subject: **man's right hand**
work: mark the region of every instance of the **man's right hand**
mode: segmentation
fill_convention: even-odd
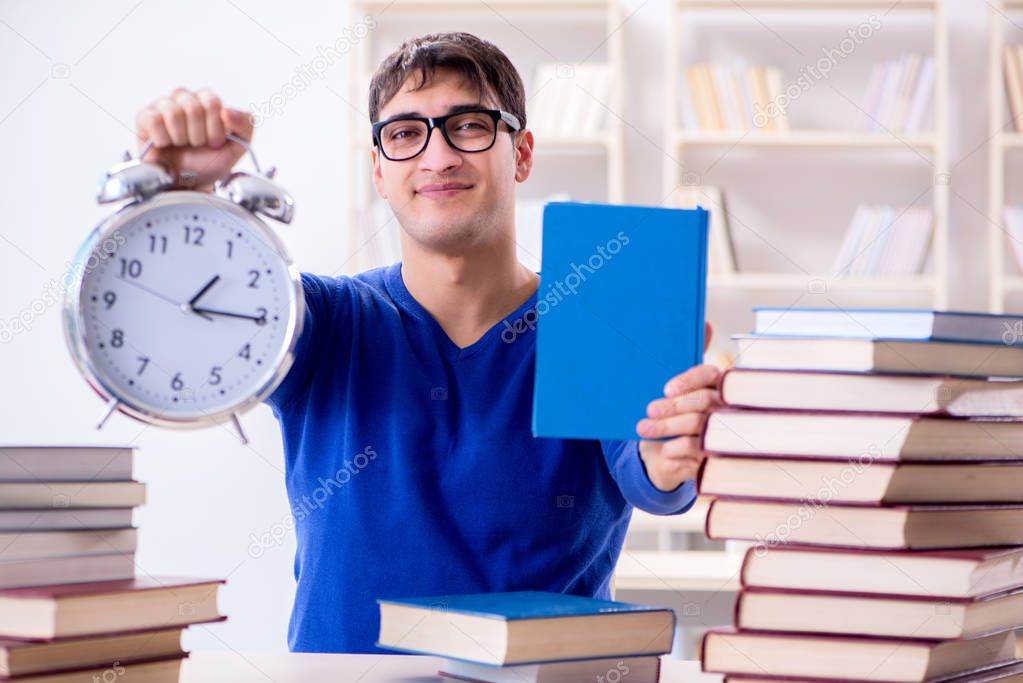
[[[209,88],[194,92],[178,87],[169,96],[159,98],[140,111],[135,119],[140,152],[147,141],[153,140],[153,148],[146,156],[146,160],[156,160],[165,165],[174,175],[177,187],[210,192],[215,181],[226,176],[245,153],[244,147],[226,139],[225,134],[230,132],[250,142],[253,134],[253,119],[249,113],[224,107],[218,97]]]

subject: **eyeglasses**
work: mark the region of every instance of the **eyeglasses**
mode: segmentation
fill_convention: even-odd
[[[504,122],[513,133],[522,129],[517,116],[501,110],[483,108],[463,111],[437,117],[399,117],[377,122],[372,125],[373,144],[379,147],[385,158],[394,161],[404,161],[419,155],[427,146],[433,130],[439,127],[444,138],[451,147],[461,152],[472,153],[485,151],[494,145],[500,120]]]

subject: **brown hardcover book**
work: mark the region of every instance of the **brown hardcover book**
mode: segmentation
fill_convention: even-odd
[[[1023,683],[1023,663],[1018,662],[1009,664],[992,667],[950,678],[944,677],[940,679],[941,683],[991,683],[995,681],[1002,683]],[[804,683],[830,683],[836,679],[780,677],[775,677],[755,675],[740,675],[738,676],[728,676],[724,678],[725,683],[777,683],[781,681],[788,681]],[[937,683],[937,681],[928,681],[925,683]]]
[[[711,454],[700,469],[698,488],[702,495],[715,496],[857,504],[908,504],[1015,503],[1023,500],[1023,461],[1001,461],[966,463],[873,463],[861,465],[855,462],[822,459],[726,456]]]
[[[707,514],[706,535],[713,540],[728,539],[751,540],[761,545],[772,546],[784,543],[886,549],[939,549],[1023,544],[1023,505],[947,506],[866,506],[832,505],[718,498],[712,501]]]
[[[704,672],[812,678],[828,680],[853,680],[892,683],[920,683],[1012,663],[1015,659],[1015,638],[1011,632],[966,640],[904,640],[898,639],[735,631],[716,628],[708,632],[701,643],[701,659]]]
[[[1023,589],[972,598],[940,598],[916,596],[901,596],[753,588],[743,588],[735,604],[735,626],[741,630],[873,636],[898,638],[946,640],[975,638],[1023,627]]]
[[[874,372],[928,374],[944,374],[975,377],[1020,377],[1023,364],[1023,347],[1000,344],[867,339],[828,337],[747,336],[735,336],[741,368],[793,370],[814,370],[840,372]]]
[[[783,545],[769,548],[753,547],[746,552],[740,572],[740,582],[743,586],[780,589],[797,589],[866,594],[914,595],[950,599],[979,597],[1023,587],[1023,547],[998,547],[973,549],[881,551],[860,549]]]
[[[137,545],[137,529],[133,528],[124,529],[30,530],[0,532],[0,560],[25,559],[71,556],[84,556],[117,553],[134,553]]]
[[[960,461],[993,460],[1019,460],[1023,451],[1023,421],[989,421],[907,415],[794,411],[772,411],[725,408],[713,412],[707,419],[702,448],[715,453],[757,456],[807,457],[856,459],[862,463],[885,461],[937,460]]]
[[[14,683],[96,683],[96,681],[119,680],[125,676],[125,680],[144,681],[148,683],[178,683],[182,660],[187,657],[187,653],[175,657],[142,661],[124,662],[117,660],[101,666],[39,673],[0,679]]]
[[[102,508],[134,507],[145,503],[145,485],[139,481],[30,481],[28,482],[0,482],[0,509]]]
[[[50,445],[0,445],[0,480],[30,481],[87,480],[132,480],[133,448],[127,446]]]
[[[866,374],[795,370],[729,369],[720,376],[719,391],[723,403],[735,407],[807,411],[843,411],[873,413],[918,414],[936,414],[960,417],[1013,417],[1021,415],[1023,403],[1023,380],[1006,381],[960,378],[943,375]]]
[[[217,608],[217,592],[222,580],[157,577],[142,577],[129,580],[58,585],[0,590],[0,637],[47,640],[56,638],[148,629],[168,628],[220,618]]]

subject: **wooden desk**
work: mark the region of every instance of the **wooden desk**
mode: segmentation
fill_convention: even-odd
[[[182,667],[181,683],[436,683],[451,681],[435,675],[442,660],[437,658],[400,655],[340,655],[336,654],[242,653],[230,651],[198,651],[191,654]],[[663,658],[660,683],[720,683],[722,677],[700,673],[698,662],[675,660]]]

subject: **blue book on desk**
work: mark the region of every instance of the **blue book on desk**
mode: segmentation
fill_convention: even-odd
[[[536,311],[537,339],[532,432],[539,437],[636,440],[636,423],[645,416],[648,402],[663,396],[664,385],[670,378],[701,362],[703,353],[708,211],[587,203],[559,202],[546,204],[543,218],[542,261]]]
[[[379,599],[381,623],[377,646],[498,666],[604,657],[659,655],[671,651],[675,620],[672,609],[548,592],[513,592],[438,596],[393,600]]]

